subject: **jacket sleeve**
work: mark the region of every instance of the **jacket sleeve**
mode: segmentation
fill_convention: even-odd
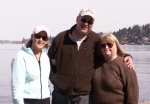
[[[25,63],[22,56],[21,55],[17,55],[13,60],[12,58],[11,67],[11,86],[12,96],[13,104],[24,104],[23,97],[23,91],[25,80]]]
[[[125,94],[125,98],[127,99],[124,99],[128,102],[125,104],[138,104],[138,101],[139,91],[137,77],[135,71],[132,69],[126,69],[126,78],[127,76],[126,81],[126,85],[125,92],[126,90]]]
[[[133,60],[133,57],[129,54],[125,53],[123,57],[126,58],[124,57],[130,56]]]
[[[56,65],[55,65],[57,60],[56,59],[57,46],[55,40],[56,39],[54,39],[48,51],[48,55],[50,59],[51,68],[50,77],[50,81],[52,77],[56,72]],[[54,61],[55,61],[55,62],[54,63]]]

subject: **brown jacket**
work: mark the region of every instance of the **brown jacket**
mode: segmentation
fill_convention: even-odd
[[[75,29],[76,25],[74,25],[70,30],[64,31],[58,34],[53,41],[48,53],[50,57],[50,59],[56,59],[56,65],[52,65],[51,63],[51,72],[50,79],[54,86],[54,89],[60,93],[71,95],[90,94],[91,88],[91,84],[92,78],[94,74],[94,68],[96,68],[96,61],[98,57],[97,48],[98,43],[99,39],[99,35],[96,33],[92,31],[88,34],[86,38],[81,44],[79,49],[78,51],[76,42],[72,41],[72,31]]]

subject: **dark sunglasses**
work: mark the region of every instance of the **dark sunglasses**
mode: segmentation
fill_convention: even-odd
[[[93,20],[89,20],[88,22],[85,18],[82,18],[81,21],[85,23],[88,23],[89,25],[93,24]]]
[[[106,48],[107,45],[110,49],[111,48],[113,47],[113,43],[103,43],[99,46],[103,49]]]
[[[48,37],[46,36],[42,36],[39,34],[35,34],[35,38],[38,39],[42,38],[43,41],[47,41],[48,39]]]

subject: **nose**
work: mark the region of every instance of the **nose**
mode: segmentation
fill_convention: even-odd
[[[38,39],[41,41],[43,41],[42,37]]]
[[[89,25],[88,22],[85,22],[85,25]]]
[[[107,44],[105,48],[109,48]]]

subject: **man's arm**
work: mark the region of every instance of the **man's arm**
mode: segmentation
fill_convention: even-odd
[[[49,75],[50,81],[52,77],[56,72],[56,58],[55,60],[56,48],[55,39],[54,39],[48,51],[48,55],[50,60],[51,69],[50,76]]]
[[[134,64],[132,56],[129,54],[125,54],[124,57],[124,61],[126,64],[128,68],[132,69],[133,68],[134,70]]]

